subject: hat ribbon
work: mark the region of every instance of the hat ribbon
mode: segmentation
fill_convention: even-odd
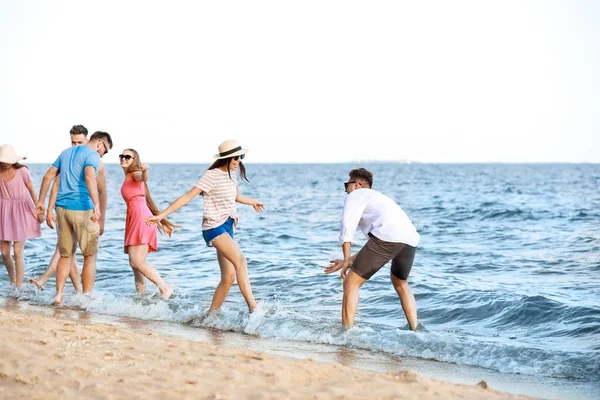
[[[242,150],[242,148],[243,147],[239,146],[235,148],[227,151],[225,152],[220,153],[220,157],[223,157],[236,152]]]

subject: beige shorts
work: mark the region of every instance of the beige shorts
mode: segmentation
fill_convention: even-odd
[[[99,223],[90,219],[93,214],[93,210],[87,210],[83,211],[75,210],[67,210],[56,206],[58,237],[58,246],[61,257],[68,257],[75,254],[77,244],[78,244],[84,256],[94,255],[98,252],[99,229]]]

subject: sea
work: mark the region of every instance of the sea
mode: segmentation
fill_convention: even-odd
[[[264,201],[267,210],[259,215],[249,206],[238,204],[239,223],[235,237],[248,262],[249,276],[259,306],[251,315],[236,285],[221,309],[207,316],[207,310],[220,275],[214,248],[206,247],[201,234],[203,203],[201,196],[169,217],[182,227],[170,238],[159,235],[159,250],[147,257],[174,289],[174,298],[164,302],[150,281],[146,296],[136,295],[132,271],[123,248],[126,207],[119,190],[125,175],[117,164],[106,164],[108,184],[108,209],[98,259],[96,284],[92,295],[76,294],[68,281],[64,309],[155,324],[191,338],[206,336],[208,332],[238,335],[242,343],[260,343],[259,348],[300,358],[322,354],[354,354],[358,360],[368,360],[367,368],[390,371],[408,366],[424,374],[457,382],[482,377],[496,389],[546,398],[600,398],[600,164],[439,164],[359,162],[336,164],[245,164],[250,183],[240,180],[240,193]],[[323,271],[331,259],[340,257],[339,225],[349,169],[362,166],[374,172],[374,188],[397,201],[422,235],[409,281],[416,299],[418,317],[424,329],[415,333],[409,330],[386,265],[362,287],[355,328],[341,328],[342,280],[338,274],[327,275]],[[150,166],[150,192],[161,209],[192,188],[208,164],[155,164]],[[0,295],[4,300],[53,311],[54,276],[43,292],[26,283],[19,291],[10,286],[5,270],[0,269]],[[43,224],[42,237],[26,242],[26,277],[35,277],[45,270],[56,245],[56,233]],[[37,191],[48,164],[31,164],[30,168]],[[353,252],[367,241],[359,230]]]

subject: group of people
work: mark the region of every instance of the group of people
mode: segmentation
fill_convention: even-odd
[[[76,291],[92,293],[96,274],[96,259],[100,237],[103,233],[107,206],[106,179],[102,157],[112,150],[113,142],[110,133],[98,131],[87,138],[88,132],[84,126],[76,125],[70,130],[71,146],[63,151],[44,175],[38,197],[27,167],[19,162],[26,158],[17,154],[12,145],[0,145],[0,240],[2,255],[12,285],[20,288],[24,279],[24,245],[26,240],[41,236],[40,224],[45,220],[49,227],[58,231],[56,250],[46,271],[37,278],[30,278],[29,282],[43,290],[48,279],[56,272],[56,293],[54,304],[62,304],[66,281],[69,276]],[[189,191],[178,198],[161,212],[153,201],[148,187],[149,166],[141,162],[139,153],[129,147],[118,156],[125,176],[121,190],[127,209],[123,251],[128,255],[138,293],[145,294],[145,277],[157,286],[163,299],[168,299],[174,291],[146,259],[149,253],[158,250],[157,231],[170,235],[179,227],[166,218],[201,194],[204,200],[204,212],[202,220],[202,233],[207,246],[215,248],[222,277],[214,292],[209,312],[219,309],[236,281],[251,313],[256,306],[249,278],[246,259],[233,237],[238,223],[236,203],[251,205],[258,214],[265,210],[264,202],[239,194],[237,175],[249,182],[243,160],[248,150],[235,140],[228,140],[220,144],[214,162]],[[345,187],[346,193],[339,234],[344,259],[331,260],[324,273],[339,271],[343,279],[342,324],[348,328],[353,326],[359,300],[359,287],[391,260],[391,280],[400,300],[410,328],[416,331],[418,324],[415,300],[407,281],[420,237],[404,211],[390,198],[372,189],[374,174],[363,168],[350,170]],[[369,240],[358,253],[351,255],[351,247],[358,227]],[[80,276],[75,256],[77,245],[82,252],[84,260]],[[47,208],[45,202],[49,189],[50,193]]]

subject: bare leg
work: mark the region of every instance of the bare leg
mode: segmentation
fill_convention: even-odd
[[[143,294],[145,290],[144,285],[144,276],[154,283],[159,289],[161,294],[161,298],[166,299],[170,297],[173,291],[165,282],[157,271],[153,266],[146,262],[146,259],[148,251],[148,245],[138,245],[134,246],[128,246],[129,261],[135,275],[136,287],[138,293]]]
[[[28,281],[40,289],[44,290],[47,282],[52,275],[56,272],[59,259],[60,259],[60,254],[57,243],[56,249],[48,266],[44,273],[37,278],[29,278]],[[71,268],[69,273],[69,277],[71,280],[76,291],[81,292],[81,284],[79,272],[77,262],[74,255],[72,258]]]
[[[15,241],[14,244],[14,248],[15,270],[16,286],[18,289],[22,285],[24,278],[24,271],[25,267],[24,262],[24,249],[25,241]]]
[[[83,293],[88,294],[92,292],[94,286],[96,274],[96,254],[92,254],[94,255],[84,256],[84,262],[82,270],[82,279]],[[66,267],[70,268],[70,264]],[[74,253],[72,256],[74,257]]]
[[[351,269],[344,279],[343,289],[342,314],[342,325],[347,328],[351,328],[354,324],[355,314],[356,314],[359,302],[359,292],[362,285],[366,280],[354,272]]]
[[[60,254],[58,248],[58,243],[56,249],[47,268],[42,275],[37,278],[29,278],[28,281],[40,289],[45,289],[45,286],[49,278],[56,272],[59,259],[60,259]]]
[[[8,273],[11,285],[16,285],[16,275],[15,266],[13,260],[11,256],[11,248],[12,242],[8,241],[0,241],[0,245],[3,261]]]
[[[219,264],[221,272],[221,279],[215,290],[209,311],[212,312],[220,308],[228,294],[231,287],[234,283],[236,278],[236,273],[233,264],[229,261],[217,250],[217,257]]]
[[[145,280],[144,276],[141,272],[136,269],[132,267],[132,268],[134,275],[134,279],[136,290],[137,293],[143,295],[145,294]]]
[[[73,255],[70,270],[69,276],[75,289],[78,293],[82,291],[82,289],[78,267],[75,255]]]
[[[72,262],[71,258],[75,256],[72,254],[68,257],[60,257],[57,265],[56,278],[56,296],[54,302],[55,305],[61,304],[62,302],[64,287],[70,270],[70,266]]]
[[[418,325],[416,305],[415,299],[407,280],[402,280],[398,278],[391,274],[391,279],[394,287],[396,291],[400,298],[401,304],[410,328],[412,330],[416,330]]]
[[[234,281],[230,275],[231,270],[230,265],[234,268],[239,288],[250,310],[253,311],[256,305],[249,280],[246,261],[236,242],[228,234],[223,234],[213,240],[212,244],[216,248],[219,264],[221,268],[221,280],[215,292],[209,312],[218,309],[222,304],[230,288]]]

